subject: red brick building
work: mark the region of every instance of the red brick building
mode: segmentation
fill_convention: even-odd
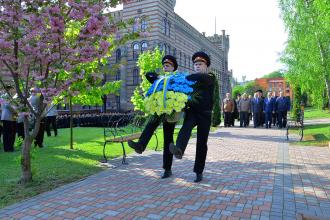
[[[263,78],[255,79],[256,84],[263,88],[265,97],[267,92],[273,92],[275,91],[277,96],[278,96],[280,91],[282,91],[284,96],[290,96],[291,100],[293,96],[292,91],[289,84],[285,80],[285,78],[280,77],[278,78]]]

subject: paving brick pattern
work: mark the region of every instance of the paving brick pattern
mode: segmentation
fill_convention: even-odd
[[[115,167],[78,182],[72,183],[28,200],[0,210],[0,219],[159,219],[192,219],[196,220],[213,219],[296,219],[298,213],[325,217],[330,216],[330,152],[328,148],[306,147],[289,146],[285,139],[284,130],[271,129],[235,128],[221,128],[211,134],[209,138],[209,149],[203,182],[197,184],[192,181],[196,175],[192,172],[195,154],[195,139],[192,139],[182,160],[174,159],[173,170],[173,177],[166,179],[159,178],[162,173],[162,156],[161,152],[148,151],[142,155],[131,155],[128,159],[129,165],[120,165],[120,160],[116,159],[111,162]]]

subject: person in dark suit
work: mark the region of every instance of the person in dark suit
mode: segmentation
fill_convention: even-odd
[[[13,152],[14,150],[14,146],[16,134],[16,121],[17,113],[15,109],[9,102],[9,95],[8,95],[7,99],[2,101],[1,106],[1,120],[3,124],[3,143],[4,151],[7,152]],[[11,86],[7,86],[6,91],[12,96],[14,92],[14,87]]]
[[[275,103],[277,98],[275,90],[272,94],[272,98],[274,103],[274,110],[272,114],[272,120],[273,126],[274,126],[278,125],[277,120],[277,112],[275,110]]]
[[[259,127],[260,125],[262,128],[265,123],[265,116],[266,118],[265,113],[263,110],[261,113],[260,123]],[[261,100],[262,103],[264,103],[265,97],[263,96],[263,92],[260,88],[258,91],[257,89],[258,96]],[[262,107],[263,109],[263,106]]]
[[[207,146],[208,137],[211,124],[211,118],[213,106],[213,101],[215,82],[215,77],[212,73],[208,73],[208,68],[210,65],[210,58],[205,52],[197,52],[191,57],[194,65],[194,70],[196,73],[192,74],[187,77],[188,80],[196,81],[194,88],[194,92],[198,95],[195,101],[189,104],[187,108],[183,124],[176,141],[176,145],[173,143],[170,144],[170,151],[174,154],[176,158],[181,159],[187,146],[193,128],[197,125],[197,135],[196,150],[194,170],[196,174],[196,178],[193,182],[200,182],[203,178],[203,170],[204,170],[208,147]]]
[[[275,106],[274,99],[272,97],[271,92],[268,92],[267,96],[264,100],[263,110],[265,115],[265,120],[266,128],[271,128],[272,120],[272,113],[274,112]]]
[[[32,88],[31,91],[31,96],[29,97],[29,101],[34,110],[34,111],[38,112],[41,106],[40,101],[41,103],[41,93],[39,88]],[[34,141],[34,145],[40,147],[38,148],[42,148],[45,146],[43,145],[45,126],[45,111],[44,111],[41,116],[42,118],[41,120],[39,129]]]
[[[261,98],[259,96],[258,92],[256,92],[253,99],[252,98],[251,105],[251,110],[253,114],[253,118],[254,128],[256,128],[260,126],[261,124],[263,108],[263,102]]]
[[[172,175],[171,166],[172,168],[173,154],[169,150],[169,145],[173,140],[173,136],[176,123],[171,123],[166,121],[164,116],[153,115],[148,122],[141,135],[137,142],[132,141],[128,141],[128,145],[135,150],[136,153],[141,154],[146,149],[147,145],[151,138],[154,132],[162,121],[163,123],[163,134],[164,138],[163,159],[163,166],[164,172],[161,178],[167,178]],[[165,55],[162,60],[163,70],[166,72],[173,72],[177,70],[178,65],[175,57],[169,55]],[[156,80],[158,76],[154,73],[147,73],[146,77],[152,84]]]
[[[276,99],[275,106],[275,110],[277,113],[278,125],[280,129],[286,127],[287,113],[287,112],[289,108],[287,98],[283,96],[283,92],[280,92],[280,96]]]

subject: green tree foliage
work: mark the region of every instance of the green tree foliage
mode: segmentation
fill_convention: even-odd
[[[259,89],[263,90],[263,88],[256,84],[255,81],[252,81],[248,83],[244,86],[244,92],[248,95],[252,95],[253,98],[253,96],[257,89],[258,91]]]
[[[308,92],[311,97],[312,103],[321,106],[323,101],[323,94],[325,89],[327,99],[330,100],[330,65],[330,52],[329,48],[330,42],[330,5],[329,0],[279,0],[282,16],[289,36],[288,37],[287,45],[282,57],[282,61],[287,65],[288,72],[286,76],[292,86],[299,85],[303,91]]]
[[[299,86],[295,86],[294,88],[293,86],[293,91],[294,97],[293,101],[292,114],[293,118],[297,120],[299,119],[300,106],[302,101],[302,97],[301,90]]]
[[[232,97],[235,98],[236,98],[238,94],[242,94],[241,95],[245,92],[245,87],[240,85],[237,85],[233,87],[232,92]]]
[[[217,77],[215,81],[214,98],[214,102],[212,118],[212,126],[215,127],[219,125],[220,125],[221,121],[221,112],[220,103],[219,86],[219,82]]]
[[[282,72],[278,71],[273,71],[275,72],[272,72],[263,76],[262,78],[277,78],[284,77],[284,74]]]

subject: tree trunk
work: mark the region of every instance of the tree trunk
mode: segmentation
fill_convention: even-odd
[[[73,114],[72,101],[72,97],[70,96],[69,102],[70,118],[70,149],[73,149]]]
[[[22,149],[21,162],[22,175],[21,178],[20,182],[24,184],[32,181],[31,161],[30,148],[31,150],[32,141],[31,136],[27,136],[29,137],[25,137]]]
[[[21,163],[22,177],[21,175],[20,183],[24,184],[32,181],[31,159],[31,157],[30,153],[32,144],[32,143],[37,134],[38,131],[40,127],[40,119],[35,122],[34,130],[32,134],[30,134],[29,129],[29,122],[27,117],[24,117],[24,130],[25,136],[22,148]]]

